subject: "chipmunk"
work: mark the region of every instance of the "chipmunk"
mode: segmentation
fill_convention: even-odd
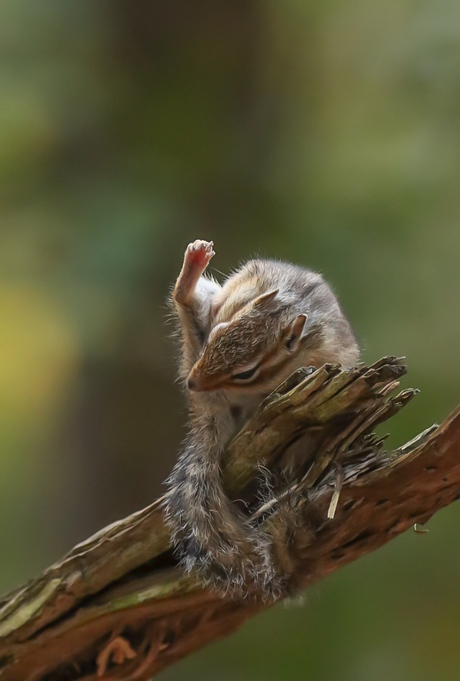
[[[248,519],[225,494],[221,482],[221,461],[227,444],[254,412],[262,400],[296,369],[311,366],[319,367],[326,363],[337,363],[345,367],[352,367],[358,361],[359,349],[349,323],[343,314],[335,296],[321,275],[298,266],[271,260],[252,260],[247,262],[220,286],[213,278],[203,275],[214,253],[213,242],[198,240],[187,246],[182,267],[173,291],[172,302],[178,317],[182,340],[182,350],[179,374],[185,384],[190,404],[190,429],[184,449],[167,482],[166,516],[177,553],[186,571],[195,573],[207,584],[239,597],[253,594],[269,601],[289,593],[291,574],[283,537],[279,537],[279,546],[257,527],[252,526]]]

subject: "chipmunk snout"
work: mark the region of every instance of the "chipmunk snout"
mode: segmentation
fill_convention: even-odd
[[[187,385],[188,389],[192,391],[197,390],[198,386],[198,383],[196,379],[189,377],[187,381]]]
[[[204,392],[215,389],[219,386],[210,383],[208,378],[199,374],[197,375],[192,371],[188,377],[186,383],[189,390],[193,392]]]

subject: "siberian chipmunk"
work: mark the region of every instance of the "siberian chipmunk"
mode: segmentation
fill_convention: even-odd
[[[334,363],[347,367],[356,365],[359,349],[349,323],[343,314],[335,296],[321,275],[298,266],[272,260],[252,260],[246,263],[220,286],[214,279],[203,275],[214,253],[212,242],[198,240],[187,247],[182,268],[175,285],[172,301],[178,317],[182,340],[180,375],[186,386],[191,411],[190,428],[184,449],[167,482],[166,515],[176,550],[186,571],[196,573],[205,583],[238,597],[253,594],[267,601],[290,593],[291,578],[286,546],[274,546],[274,541],[252,524],[224,493],[221,482],[221,458],[229,441],[254,412],[262,400],[297,368]]]

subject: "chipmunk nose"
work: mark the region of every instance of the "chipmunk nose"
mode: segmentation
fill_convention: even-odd
[[[188,378],[187,382],[187,386],[189,390],[193,391],[196,390],[197,386],[197,382],[196,379],[190,378]]]

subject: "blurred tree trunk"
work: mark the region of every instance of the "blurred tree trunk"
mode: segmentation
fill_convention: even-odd
[[[167,237],[168,227],[164,228],[163,257],[153,261],[157,271],[137,283],[131,307],[120,308],[121,323],[107,356],[89,355],[83,360],[77,399],[69,405],[66,425],[56,445],[55,465],[64,481],[56,503],[66,503],[66,513],[60,515],[62,543],[80,538],[115,515],[123,515],[148,502],[158,492],[183,436],[184,410],[173,384],[174,365],[172,344],[165,339],[170,330],[164,325],[164,299],[152,299],[152,292],[158,290],[158,281],[173,281],[176,273],[158,270],[158,262],[180,262],[182,250],[176,247],[181,232],[185,243],[202,232],[212,234],[215,223],[221,232],[231,225],[236,248],[241,228],[249,250],[260,244],[260,231],[254,225],[253,244],[248,243],[247,231],[236,217],[239,211],[236,201],[249,201],[254,189],[251,178],[269,149],[271,136],[276,132],[283,99],[283,79],[277,80],[278,91],[263,88],[260,58],[264,48],[264,18],[260,3],[232,0],[223,6],[204,0],[194,2],[151,3],[145,0],[134,4],[125,0],[105,4],[104,19],[108,26],[107,58],[112,78],[113,114],[104,131],[106,166],[112,165],[110,155],[122,153],[129,159],[146,145],[150,156],[139,160],[151,169],[153,181],[157,181],[158,165],[170,158],[182,169],[170,187],[187,209],[187,224],[174,225],[174,238]],[[204,151],[200,118],[210,111],[214,134],[210,143],[218,148]],[[184,195],[184,169],[195,177],[197,169],[202,177],[189,195]],[[80,153],[79,164],[93,167],[92,145],[80,142],[73,145],[87,149],[87,155]],[[164,108],[177,116],[177,130],[171,121],[164,122]],[[171,418],[158,417],[160,394],[163,414],[167,412]],[[163,453],[160,463],[152,454],[157,448]],[[150,348],[139,357],[138,346],[147,347],[150,339]],[[85,509],[79,508],[78,499],[86,498]],[[228,262],[232,261],[232,249],[226,248]],[[197,234],[191,232],[190,225],[196,225]],[[237,154],[228,153],[237,146]],[[65,463],[60,452],[66,451]]]

